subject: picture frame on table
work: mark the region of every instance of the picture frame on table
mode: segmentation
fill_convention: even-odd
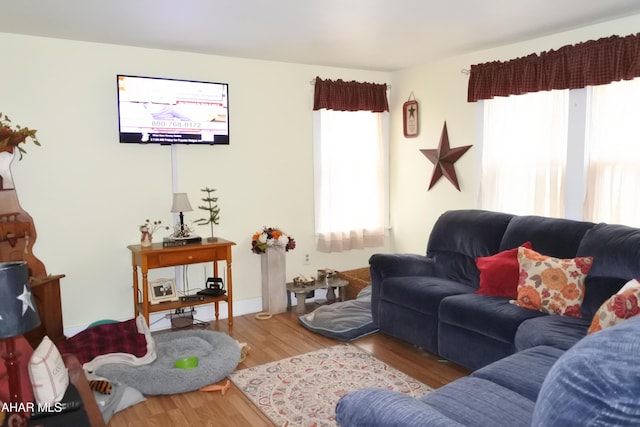
[[[151,304],[157,304],[162,302],[173,301],[178,301],[179,297],[177,293],[175,281],[174,279],[161,278],[149,281],[149,300]]]

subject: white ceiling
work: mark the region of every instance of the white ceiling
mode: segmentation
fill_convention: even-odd
[[[269,0],[16,0],[3,2],[0,11],[0,32],[16,33],[67,39],[287,62],[384,71],[390,71],[430,62],[442,58],[494,47],[640,13],[640,1],[635,0]]]

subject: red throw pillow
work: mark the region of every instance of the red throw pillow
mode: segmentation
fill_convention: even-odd
[[[483,257],[479,257],[475,259],[476,266],[480,272],[480,281],[479,288],[475,293],[484,295],[505,297],[513,299],[517,299],[517,290],[519,278],[518,248],[513,248],[491,256]],[[532,248],[531,242],[526,242],[520,246],[530,249]]]

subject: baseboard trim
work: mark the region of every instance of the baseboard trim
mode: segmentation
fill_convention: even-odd
[[[234,317],[259,312],[262,310],[262,298],[253,298],[250,299],[235,301],[233,305]],[[151,332],[171,328],[171,320],[166,316],[169,312],[162,312],[152,313],[149,318],[150,328]],[[209,322],[214,321],[215,317],[214,308],[213,304],[196,305],[197,314],[193,317],[198,321]],[[86,329],[89,324],[74,327],[64,328],[65,336],[70,337]],[[226,319],[228,314],[225,302],[220,305],[219,319]],[[130,319],[118,319],[121,321]]]

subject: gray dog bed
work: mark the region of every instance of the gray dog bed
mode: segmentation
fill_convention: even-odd
[[[351,341],[379,331],[373,322],[371,311],[371,285],[362,289],[355,300],[349,300],[319,307],[311,313],[300,316],[299,321],[301,325],[313,332],[342,341]]]
[[[97,369],[96,374],[114,381],[119,381],[128,385],[147,395],[165,395],[189,392],[220,381],[229,375],[236,368],[240,358],[240,347],[236,341],[224,333],[206,330],[185,330],[154,335],[156,346],[157,359],[150,364],[139,366],[130,366],[122,364],[107,364]],[[197,356],[199,360],[198,366],[190,370],[179,369],[174,367],[175,361],[190,356]]]

